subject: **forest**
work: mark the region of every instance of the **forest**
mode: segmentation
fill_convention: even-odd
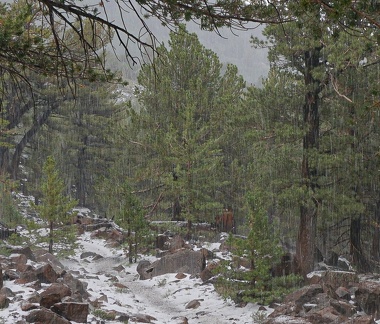
[[[213,224],[224,209],[232,210],[235,221],[234,233],[247,238],[245,247],[254,261],[262,248],[264,255],[289,252],[295,254],[295,273],[305,277],[322,259],[333,264],[338,256],[346,256],[358,273],[380,271],[380,97],[379,4],[375,1],[277,1],[273,3],[216,1],[214,5],[204,6],[202,1],[192,7],[192,1],[179,2],[178,7],[170,2],[136,1],[148,13],[144,16],[129,2],[124,2],[139,17],[146,33],[132,35],[124,23],[118,27],[98,12],[102,4],[81,6],[69,1],[21,1],[5,3],[0,6],[0,70],[1,79],[0,156],[0,221],[11,227],[19,222],[10,194],[15,191],[35,197],[35,207],[53,224],[62,213],[61,209],[48,209],[49,205],[67,208],[74,202],[116,222],[137,235],[145,223],[160,220],[187,222],[187,235],[193,235],[196,222]],[[218,31],[223,26],[250,31],[245,22],[263,26],[263,38],[251,37],[250,47],[267,49],[270,69],[261,86],[248,85],[235,65],[221,62],[217,54],[199,41],[197,34],[188,32],[185,22],[195,19],[202,29]],[[168,44],[155,42],[154,33],[143,21],[149,16],[156,16],[171,30]],[[53,191],[46,188],[46,174],[54,174],[53,165],[62,177],[53,187],[62,189],[62,198],[52,202],[47,198]],[[121,42],[129,61],[115,59],[115,40]],[[128,79],[129,65],[140,64],[137,79]],[[135,58],[128,46],[133,41],[138,45],[143,58]]]

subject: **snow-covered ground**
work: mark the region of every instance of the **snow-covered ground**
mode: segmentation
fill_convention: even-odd
[[[85,232],[78,240],[79,246],[76,250],[74,256],[60,260],[67,270],[75,272],[75,277],[88,284],[87,290],[91,295],[90,299],[94,300],[102,297],[103,302],[101,310],[112,310],[130,315],[137,314],[146,314],[157,319],[151,323],[166,324],[178,323],[175,318],[186,317],[189,324],[255,323],[253,317],[258,314],[258,306],[254,304],[249,304],[244,307],[236,307],[232,301],[225,300],[217,294],[212,284],[203,284],[199,278],[192,278],[188,275],[183,279],[177,279],[175,273],[159,276],[152,279],[143,281],[138,279],[136,264],[129,264],[123,253],[122,249],[111,249],[106,246],[106,240],[91,238],[89,232]],[[0,323],[14,323],[27,313],[20,311],[20,301],[14,299],[8,308],[0,310]],[[12,281],[4,281],[4,286],[9,288],[14,292],[23,291],[23,297],[31,294],[34,290],[23,286],[17,285]],[[99,259],[90,257],[84,258],[80,257],[83,252],[93,252],[104,257]],[[185,305],[194,300],[198,300],[200,305],[195,309],[187,309]],[[88,317],[88,323],[97,323],[95,316],[91,313]],[[114,321],[106,321],[106,323],[121,323]],[[120,283],[119,287],[115,286],[115,282]],[[150,257],[151,262],[156,258]],[[131,319],[128,323],[134,323]]]

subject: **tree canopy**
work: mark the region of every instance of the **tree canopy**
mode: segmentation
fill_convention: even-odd
[[[223,0],[211,1],[190,0],[176,1],[139,0],[135,2],[130,0],[86,2],[67,0],[60,1],[48,0],[27,1],[24,0],[10,3],[0,3],[0,74],[2,78],[10,76],[28,82],[29,78],[25,71],[30,70],[43,74],[55,76],[64,80],[74,81],[78,78],[88,78],[101,77],[106,80],[114,79],[115,75],[107,70],[104,59],[101,54],[108,44],[107,38],[111,40],[112,47],[122,46],[131,64],[137,64],[146,59],[151,60],[150,52],[156,50],[157,38],[146,22],[149,17],[155,17],[168,27],[172,27],[183,21],[195,21],[201,28],[218,32],[219,28],[242,29],[254,28],[259,24],[282,24],[289,21],[301,22],[298,17],[313,16],[317,10],[330,27],[332,22],[337,28],[349,29],[360,20],[363,29],[378,29],[380,25],[377,19],[380,9],[380,5],[374,1],[348,1],[344,0],[326,1],[319,0],[287,1],[227,1]],[[137,45],[142,56],[138,57],[131,52],[131,44]],[[130,19],[131,15],[136,16],[140,26],[134,26],[135,20]],[[113,18],[112,12],[118,12],[118,21]],[[93,62],[97,62],[99,69],[94,69]],[[83,51],[76,50],[79,43]],[[90,22],[87,27],[85,21]],[[89,38],[88,28],[91,32]]]

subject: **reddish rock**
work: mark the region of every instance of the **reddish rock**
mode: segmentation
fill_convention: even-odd
[[[26,265],[27,261],[27,259],[26,255],[22,254],[17,254],[15,253],[11,255],[10,256],[9,258],[13,264],[17,267],[17,265]]]
[[[73,321],[79,323],[85,323],[87,322],[87,318],[89,311],[89,305],[86,303],[77,303],[66,302],[62,303],[58,303],[53,305],[51,309],[51,310],[65,318],[71,321]]]
[[[41,305],[34,303],[25,302],[21,303],[21,310],[24,311],[29,311],[34,309],[38,309],[40,306]]]
[[[30,260],[35,262],[36,260],[34,253],[32,251],[28,245],[27,247],[14,249],[13,248],[12,253],[18,254],[22,254],[26,256],[26,258]]]
[[[369,315],[373,315],[376,320],[380,319],[380,282],[370,281],[364,281],[359,283],[357,291],[355,292],[355,296],[358,303],[365,313]]]
[[[310,302],[311,299],[317,295],[324,292],[323,291],[322,286],[318,284],[313,284],[315,285],[306,286],[292,293],[285,297],[285,303],[289,302],[293,302],[297,305],[301,306],[306,303]]]
[[[207,264],[204,270],[201,271],[200,276],[201,280],[204,282],[210,279],[215,275],[214,272],[218,265],[218,263],[212,262],[211,262]]]
[[[7,287],[2,287],[0,290],[0,295],[3,295],[7,297],[14,297],[15,295],[11,289]]]
[[[36,275],[38,280],[42,282],[40,283],[55,283],[59,276],[50,264],[46,264],[36,269]]]
[[[343,287],[338,287],[335,291],[335,293],[338,297],[342,299],[349,300],[351,299],[351,294],[349,290],[347,288]]]
[[[67,296],[71,296],[72,293],[70,288],[66,285],[62,283],[53,283],[41,293],[41,297],[52,294],[57,294],[59,295],[61,299]]]
[[[7,308],[9,305],[10,300],[4,295],[0,295],[0,309]]]
[[[63,277],[63,283],[69,287],[71,289],[72,293],[79,293],[83,298],[87,298],[89,295],[87,291],[86,290],[86,286],[84,283],[77,279],[73,277],[73,275],[69,273],[66,273]]]
[[[49,309],[49,308],[55,304],[60,302],[61,301],[61,297],[60,294],[56,293],[52,293],[50,294],[46,294],[43,296],[41,296],[40,303],[41,306]]]
[[[185,242],[181,236],[177,235],[175,236],[167,242],[169,251],[173,252],[177,250],[181,249],[185,246]]]
[[[36,271],[34,270],[28,270],[20,274],[20,277],[14,281],[16,282],[14,283],[20,284],[24,284],[37,281],[38,280]]]
[[[25,320],[29,323],[34,323],[55,324],[70,324],[70,321],[49,310],[45,308],[41,308],[41,309],[31,311],[28,315],[25,316]]]
[[[187,277],[187,275],[183,273],[179,273],[174,277],[178,279],[183,279]]]

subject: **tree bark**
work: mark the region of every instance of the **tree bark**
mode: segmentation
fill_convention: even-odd
[[[308,196],[305,201],[301,203],[300,210],[300,219],[296,251],[296,258],[298,266],[298,272],[305,277],[309,272],[313,271],[314,267],[315,239],[316,235],[318,208],[318,201],[313,197],[315,190],[318,186],[317,181],[318,174],[315,162],[310,164],[310,153],[319,149],[319,100],[318,95],[320,91],[320,84],[319,80],[315,80],[312,75],[312,70],[319,65],[320,52],[322,48],[319,47],[305,52],[304,60],[305,64],[304,81],[308,90],[305,96],[305,101],[303,109],[303,120],[305,129],[305,133],[303,139],[303,154],[301,170],[302,183],[306,190]]]
[[[374,232],[372,242],[372,253],[371,253],[375,261],[380,261],[380,201],[377,201],[375,208],[374,217],[374,225],[373,223],[374,228]]]
[[[361,241],[361,217],[357,218],[351,218],[350,235],[350,252],[352,259],[352,263],[357,267],[357,271],[362,273],[366,273],[371,271],[371,267],[365,256],[363,252]]]

